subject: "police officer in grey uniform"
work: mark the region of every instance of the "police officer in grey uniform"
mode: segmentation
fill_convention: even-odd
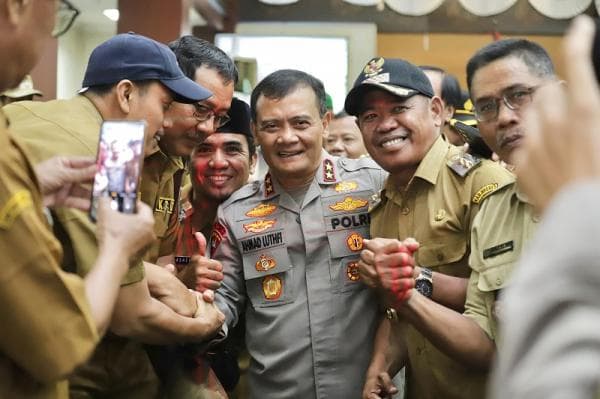
[[[310,75],[296,70],[280,70],[269,75],[256,87],[251,96],[252,124],[269,170],[264,179],[245,185],[220,206],[211,238],[211,253],[223,264],[224,278],[222,286],[217,292],[216,302],[226,315],[226,324],[230,328],[246,315],[246,342],[251,358],[249,377],[250,398],[360,398],[379,316],[374,294],[360,281],[357,262],[365,238],[369,238],[369,208],[376,200],[386,175],[370,158],[348,159],[329,156],[322,148],[322,140],[331,118],[325,107],[325,93],[322,83]]]

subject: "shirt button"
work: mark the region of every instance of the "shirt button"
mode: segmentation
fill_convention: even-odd
[[[295,220],[296,220],[296,222],[300,224],[301,222],[300,216],[298,215]]]
[[[403,215],[407,215],[410,211],[411,210],[407,207],[404,207],[401,211],[401,212]]]
[[[442,261],[444,260],[444,256],[443,253],[438,253],[437,255],[437,259],[438,261]]]
[[[499,286],[502,284],[502,280],[499,278],[497,278],[496,281],[496,285]]]

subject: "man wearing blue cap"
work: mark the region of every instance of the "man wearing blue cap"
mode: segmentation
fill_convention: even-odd
[[[36,161],[41,161],[57,153],[75,155],[95,155],[101,121],[108,119],[144,119],[147,125],[146,134],[145,157],[158,150],[157,142],[165,129],[172,123],[164,114],[173,101],[193,103],[209,97],[211,93],[183,75],[172,52],[164,45],[139,35],[122,33],[99,45],[91,54],[80,94],[69,100],[58,100],[45,103],[22,102],[5,108],[15,132],[23,141]],[[168,292],[178,289],[181,283],[167,273],[158,282],[151,273],[146,279],[142,262],[133,263],[122,283],[110,329],[115,334],[104,339],[90,361],[72,381],[71,397],[89,397],[95,394],[104,394],[112,398],[154,397],[157,393],[156,376],[139,342],[162,344],[176,342],[194,342],[211,335],[221,324],[222,316],[213,305],[208,305],[194,294],[184,290],[185,295],[174,299]],[[54,229],[65,249],[64,269],[86,275],[97,254],[97,243],[93,235],[95,228],[84,212],[60,209],[54,213]],[[149,287],[160,300],[150,298]]]
[[[375,58],[366,65],[346,98],[345,107],[349,114],[357,116],[366,147],[373,159],[390,173],[379,203],[371,209],[371,236],[375,238],[367,242],[361,255],[360,272],[366,283],[382,292],[388,309],[379,330],[363,396],[375,398],[389,394],[389,380],[381,379],[381,372],[392,374],[406,364],[407,398],[483,398],[485,375],[468,370],[438,350],[422,333],[406,309],[422,297],[429,298],[445,306],[460,310],[464,307],[467,283],[471,225],[482,201],[493,192],[513,181],[510,173],[493,162],[474,158],[444,141],[440,134],[443,110],[441,99],[434,94],[430,81],[419,68],[403,60]],[[394,284],[401,276],[403,284]]]

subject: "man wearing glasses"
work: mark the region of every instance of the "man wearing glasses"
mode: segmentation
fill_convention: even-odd
[[[514,182],[501,188],[483,203],[473,222],[471,233],[471,253],[469,259],[471,273],[467,289],[465,310],[462,314],[440,305],[414,292],[397,308],[399,316],[408,321],[439,349],[453,359],[474,370],[488,371],[495,354],[498,324],[502,322],[500,294],[506,285],[525,244],[530,240],[537,224],[537,216]],[[553,65],[546,51],[535,43],[520,39],[508,39],[492,43],[478,51],[470,60],[467,66],[467,79],[480,132],[487,145],[507,164],[514,165],[516,152],[525,140],[524,117],[537,87],[555,81]],[[387,265],[379,275],[383,286],[402,286],[408,279],[400,276],[394,277],[384,271],[391,269],[394,259],[390,257]]]

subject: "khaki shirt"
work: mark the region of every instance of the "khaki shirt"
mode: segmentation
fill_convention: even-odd
[[[516,184],[512,184],[499,191],[489,198],[482,206],[473,223],[469,263],[472,269],[468,287],[464,314],[476,321],[492,340],[496,340],[498,335],[498,316],[497,299],[500,292],[506,285],[525,246],[533,236],[538,224],[538,218],[534,215],[533,208],[517,190]]]
[[[176,241],[179,224],[179,196],[182,185],[186,178],[187,172],[181,157],[168,156],[160,150],[144,159],[144,163],[140,188],[141,200],[150,206],[153,210],[155,223],[154,230],[158,240],[153,243],[144,256],[145,261],[156,263],[157,257],[174,254]]]
[[[63,272],[59,266],[62,254],[61,247],[50,230],[43,212],[37,181],[27,155],[8,133],[4,116],[0,110],[0,252],[2,259],[0,270],[0,302],[3,306],[0,315],[0,398],[68,398],[67,381],[57,382],[63,379],[90,355],[98,340],[98,334],[86,300],[83,282],[79,277]]]
[[[482,201],[491,193],[513,181],[513,175],[497,164],[487,160],[475,160],[463,155],[462,149],[448,144],[440,137],[434,143],[420,164],[414,176],[404,192],[397,191],[389,178],[381,197],[381,201],[371,212],[371,236],[376,237],[403,239],[413,236],[421,245],[415,256],[417,264],[445,274],[466,278],[471,273],[468,264],[470,234],[472,223]],[[408,326],[406,336],[409,360],[407,371],[407,397],[411,399],[418,398],[436,399],[441,398],[482,399],[485,395],[485,375],[470,371],[453,361],[436,348],[412,326]]]
[[[364,383],[365,373],[371,358],[374,336],[380,316],[374,292],[360,281],[357,264],[364,239],[369,237],[369,207],[374,201],[374,196],[383,187],[384,173],[371,159],[348,159],[332,157],[323,153],[322,164],[317,171],[300,204],[268,174],[263,181],[250,183],[237,191],[219,207],[215,228],[211,237],[211,253],[223,264],[224,278],[221,288],[216,291],[216,303],[226,316],[226,324],[231,327],[245,312],[247,348],[251,358],[248,374],[250,398],[360,398]]]
[[[36,163],[57,155],[86,156],[96,157],[102,118],[95,106],[86,97],[80,95],[68,100],[56,100],[45,102],[21,102],[10,104],[4,108],[11,125],[11,132],[23,143],[32,156],[32,162]],[[55,233],[63,246],[65,253],[63,269],[85,276],[95,264],[98,253],[98,246],[95,234],[95,224],[91,222],[87,213],[77,210],[65,208],[54,209]],[[138,261],[133,262],[123,281],[124,285],[142,280],[144,273],[142,262]]]

